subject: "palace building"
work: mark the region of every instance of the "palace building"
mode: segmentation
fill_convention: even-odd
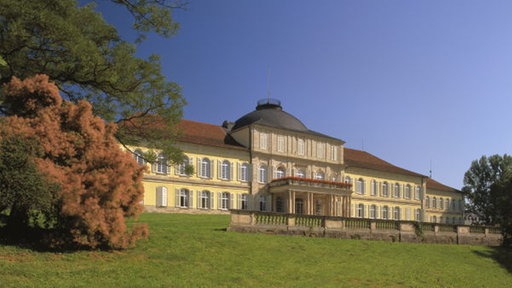
[[[225,121],[221,126],[182,119],[179,125],[181,132],[177,145],[185,155],[184,163],[170,166],[161,154],[145,175],[143,181],[145,192],[143,203],[148,211],[198,213],[229,213],[229,209],[252,210],[299,214],[417,221],[456,224],[463,224],[463,196],[461,192],[420,174],[393,165],[365,151],[345,148],[343,140],[310,130],[297,118],[283,110],[280,102],[273,99],[266,99],[258,102],[256,109],[233,122]],[[138,162],[142,165],[148,165],[141,156],[145,147],[132,147]]]

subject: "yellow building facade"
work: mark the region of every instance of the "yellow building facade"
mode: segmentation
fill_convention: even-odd
[[[185,162],[177,165],[168,165],[166,159],[161,157],[152,165],[145,163],[141,156],[145,147],[131,147],[140,165],[148,165],[148,171],[144,177],[144,205],[148,211],[198,213],[229,213],[230,209],[267,211],[300,214],[450,223],[458,224],[463,222],[463,198],[461,192],[446,186],[425,176],[393,165],[367,152],[344,147],[345,141],[310,130],[297,118],[283,110],[279,100],[266,99],[259,102],[255,110],[244,115],[234,122],[225,121],[221,126],[185,120],[180,123],[181,135],[177,145],[185,154]]]

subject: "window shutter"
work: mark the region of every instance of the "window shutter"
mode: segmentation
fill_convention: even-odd
[[[237,172],[237,180],[240,181],[242,180],[242,177],[241,166],[239,162],[238,161],[236,166]]]
[[[235,208],[233,206],[234,200],[233,202],[234,195],[231,193],[227,194],[229,195],[229,207],[227,208],[231,209]]]
[[[209,176],[208,174],[209,178],[213,178],[214,176],[214,165],[215,167],[214,162],[214,160],[210,161],[210,174]]]
[[[217,209],[222,209],[222,192],[218,192],[217,195],[218,196],[217,199],[218,197],[217,202]]]
[[[221,160],[217,160],[217,178],[220,179],[222,178],[222,162]],[[212,161],[213,163],[213,160]],[[213,170],[212,171],[213,173]]]
[[[193,195],[193,191],[191,189],[189,192],[189,199],[188,208],[193,208],[193,202],[194,204],[193,197],[194,199]]]
[[[271,195],[267,195],[265,200],[266,204],[265,207],[265,211],[272,211],[272,197]]]
[[[198,158],[197,161],[197,176],[200,177],[201,177],[202,173],[202,167],[201,158]]]
[[[231,207],[234,209],[241,209],[242,205],[241,204],[241,194],[236,194],[237,202],[237,207]]]
[[[201,207],[201,206],[203,202],[202,203],[202,199],[201,194],[203,193],[199,190],[197,191],[196,192],[196,200],[197,198],[196,208],[208,208],[206,207]]]
[[[174,165],[173,170],[174,168],[174,175],[178,175],[180,164],[175,164],[177,165]]]
[[[229,171],[229,180],[234,180],[234,163],[232,162],[230,162]]]
[[[180,191],[179,189],[175,189],[175,207],[180,207]]]

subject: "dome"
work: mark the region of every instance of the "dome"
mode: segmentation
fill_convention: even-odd
[[[309,130],[299,119],[288,113],[283,111],[280,101],[275,99],[266,99],[258,101],[256,110],[245,115],[235,121],[232,131],[236,130],[255,123],[275,128],[291,130],[304,132],[308,132]]]

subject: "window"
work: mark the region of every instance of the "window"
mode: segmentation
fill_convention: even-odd
[[[388,188],[389,186],[387,182],[384,182],[382,186],[382,196],[384,197],[388,197],[389,195],[389,188]]]
[[[168,192],[167,188],[163,186],[160,186],[156,188],[156,207],[167,207],[168,205]]]
[[[415,209],[415,219],[416,221],[420,221],[421,219],[421,209]]]
[[[285,152],[285,140],[284,136],[280,135],[277,138],[277,151],[280,152]]]
[[[352,183],[352,179],[348,176],[346,176],[345,179],[345,181],[343,182],[351,184]]]
[[[268,141],[268,134],[264,133],[260,133],[260,149],[265,150],[267,149]]]
[[[211,208],[211,192],[205,190],[200,192],[199,207],[199,208],[203,209],[207,209]]]
[[[297,154],[302,156],[303,154],[304,156],[305,148],[305,144],[303,139],[298,139],[297,142]]]
[[[220,207],[218,208],[225,210],[230,209],[230,202],[231,196],[229,192],[222,192],[220,195]]]
[[[186,175],[186,168],[189,164],[189,158],[186,156],[184,156],[183,162],[180,163],[177,167],[177,172],[178,174],[183,176]]]
[[[421,190],[420,186],[416,186],[415,191],[415,199],[419,200],[421,198],[420,195]]]
[[[393,197],[396,198],[400,198],[400,185],[397,183],[395,183],[393,193]]]
[[[439,207],[440,209],[444,209],[444,200],[445,199],[441,198],[439,200]]]
[[[283,199],[281,197],[277,197],[276,200],[276,212],[285,212],[284,210]]]
[[[434,197],[433,198],[432,208],[436,209],[437,207],[437,199],[438,198]]]
[[[426,208],[430,208],[431,204],[430,202],[430,198],[431,197],[427,196],[425,202],[426,202],[425,205],[426,203]]]
[[[229,161],[225,160],[221,162],[220,169],[220,178],[224,180],[230,180],[231,178],[231,166]]]
[[[317,143],[317,158],[321,159],[325,158],[325,144],[323,143]]]
[[[394,219],[396,220],[400,220],[400,208],[398,207],[394,207]]]
[[[266,165],[262,164],[259,168],[259,179],[258,179],[260,183],[267,183],[268,170]]]
[[[303,178],[305,178],[305,174],[304,170],[300,169],[298,169],[296,173],[296,177]]]
[[[146,162],[143,156],[143,152],[139,149],[136,149],[134,152],[134,157],[138,164],[142,166],[146,164]]]
[[[377,195],[378,185],[377,181],[376,180],[372,180],[371,183],[371,192],[370,192],[372,196],[376,196]]]
[[[432,222],[435,223],[437,223],[437,217],[435,216],[432,217]]]
[[[318,199],[315,202],[315,215],[321,215],[322,213],[322,201]]]
[[[404,196],[404,198],[409,199],[411,199],[411,187],[408,183],[405,187]]]
[[[447,209],[447,211],[450,207],[450,202],[449,198],[446,198],[445,201],[445,209]]]
[[[200,163],[200,174],[199,172],[200,177],[205,178],[211,178],[211,163],[209,159],[207,158],[203,158]]]
[[[239,180],[245,182],[249,181],[249,170],[250,172],[249,166],[250,168],[249,163],[242,163],[239,167]]]
[[[359,218],[364,218],[364,204],[358,204],[357,209],[357,215],[355,215]]]
[[[191,195],[189,190],[187,189],[180,189],[178,194],[176,206],[182,208],[187,208],[191,206]]]
[[[162,154],[160,154],[157,156],[156,169],[156,173],[163,174],[168,174],[168,166],[166,157]]]
[[[245,210],[249,209],[248,204],[248,195],[246,194],[239,194],[239,207],[240,209]]]
[[[324,180],[325,178],[325,174],[321,171],[317,171],[316,173],[315,171],[314,178],[315,179],[320,180]]]
[[[364,180],[361,178],[359,178],[356,183],[356,193],[361,194],[365,194]]]
[[[333,161],[337,161],[338,157],[338,151],[337,146],[332,145],[330,148],[330,159]]]
[[[388,219],[388,206],[383,206],[382,209],[382,219]]]
[[[376,205],[371,205],[370,208],[370,218],[372,219],[376,219],[377,217],[377,210]]]
[[[284,167],[278,167],[275,172],[275,177],[276,179],[283,178],[286,176],[285,169]]]
[[[302,198],[297,198],[295,202],[295,213],[298,214],[303,214],[304,212],[304,202]]]
[[[260,196],[259,199],[259,210],[262,211],[266,211],[266,197],[264,196]]]

